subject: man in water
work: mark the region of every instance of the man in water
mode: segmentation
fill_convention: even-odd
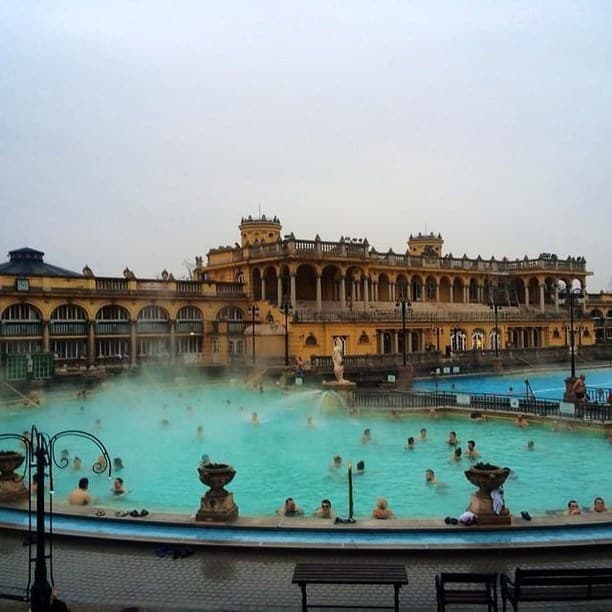
[[[317,518],[334,519],[336,515],[332,508],[331,502],[327,499],[322,499],[320,506],[314,513]]]
[[[118,496],[123,495],[127,492],[124,486],[124,482],[122,478],[115,478],[113,485],[113,487],[111,490],[114,495]]]
[[[91,503],[91,498],[88,492],[87,493],[89,482],[88,478],[84,477],[79,480],[78,487],[76,488],[69,494],[68,499],[69,504],[74,505],[87,505]]]
[[[466,453],[470,459],[474,459],[479,458],[480,454],[475,448],[475,444],[476,444],[474,440],[468,440]]]
[[[303,515],[303,511],[301,507],[297,506],[297,505],[292,497],[289,497],[276,513],[282,516],[296,516]]]

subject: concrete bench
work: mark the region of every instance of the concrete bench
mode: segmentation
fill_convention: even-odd
[[[612,599],[612,568],[594,568],[524,569],[516,568],[514,579],[502,574],[501,579],[501,593],[504,612],[508,601],[512,604],[513,609],[517,611],[520,602],[579,601],[603,600]]]
[[[358,606],[314,603],[308,604],[307,595],[307,586],[311,584],[381,585],[389,585],[394,587],[394,606],[370,606],[381,609],[388,608],[399,612],[399,591],[402,586],[408,584],[408,578],[404,564],[370,563],[366,564],[346,563],[296,563],[292,583],[300,586],[302,593],[302,611],[306,612],[309,606],[314,607],[337,608],[364,608],[363,604]]]

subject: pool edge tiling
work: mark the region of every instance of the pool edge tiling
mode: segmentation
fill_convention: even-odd
[[[564,546],[603,546],[612,544],[612,521],[584,522],[571,525],[563,522],[541,519],[546,524],[518,525],[498,529],[460,526],[421,526],[415,521],[395,521],[390,525],[371,527],[365,524],[310,526],[298,521],[294,526],[286,524],[260,524],[248,520],[248,524],[222,525],[196,523],[192,520],[173,521],[169,515],[136,520],[108,516],[53,513],[53,534],[87,538],[97,538],[130,542],[178,542],[199,545],[250,548],[264,548],[391,549],[472,549],[498,547],[533,548]],[[20,508],[0,507],[0,529],[28,530],[28,511]]]

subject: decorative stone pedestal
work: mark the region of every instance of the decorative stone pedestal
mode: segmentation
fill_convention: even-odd
[[[28,491],[24,483],[23,477],[14,471],[21,466],[25,458],[23,454],[11,451],[2,451],[0,454],[0,502],[15,501],[28,497]]]
[[[346,406],[352,408],[354,405],[354,391],[356,387],[356,383],[350,381],[344,380],[340,382],[336,381],[324,381],[323,384],[326,390],[337,392]]]
[[[565,402],[569,402],[576,403],[576,398],[575,393],[573,387],[577,377],[570,377],[572,376],[565,378],[565,389],[563,399]]]
[[[235,520],[238,516],[238,506],[234,503],[233,494],[224,488],[234,477],[236,472],[231,465],[223,464],[207,464],[198,468],[199,476],[200,481],[211,489],[201,498],[201,504],[200,508],[196,514],[196,521],[208,521],[223,522]]]
[[[477,517],[477,523],[480,525],[511,525],[511,516],[509,510],[504,506],[500,514],[496,514],[493,509],[493,505],[491,497],[491,491],[502,486],[510,473],[510,469],[506,467],[502,468],[487,464],[478,464],[465,471],[466,478],[474,485],[478,487],[478,491],[471,496],[468,510],[474,513]]]

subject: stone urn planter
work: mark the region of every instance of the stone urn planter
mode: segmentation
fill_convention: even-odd
[[[11,451],[0,451],[0,501],[12,501],[21,499],[27,496],[28,493],[21,475],[14,472],[24,463],[25,457],[22,453]]]
[[[226,485],[233,480],[236,472],[231,465],[219,463],[207,463],[198,467],[199,478],[202,483],[210,488],[201,499],[201,505],[195,517],[197,521],[215,521],[222,522],[234,520],[238,517],[238,506],[234,503],[233,494],[225,489]]]
[[[472,494],[468,508],[472,512],[477,515],[477,520],[478,524],[510,525],[511,521],[510,511],[504,505],[499,512],[495,512],[491,492],[501,487],[508,477],[510,473],[510,468],[504,467],[500,467],[486,463],[477,463],[464,472],[466,477],[472,484],[478,488],[477,492]]]

